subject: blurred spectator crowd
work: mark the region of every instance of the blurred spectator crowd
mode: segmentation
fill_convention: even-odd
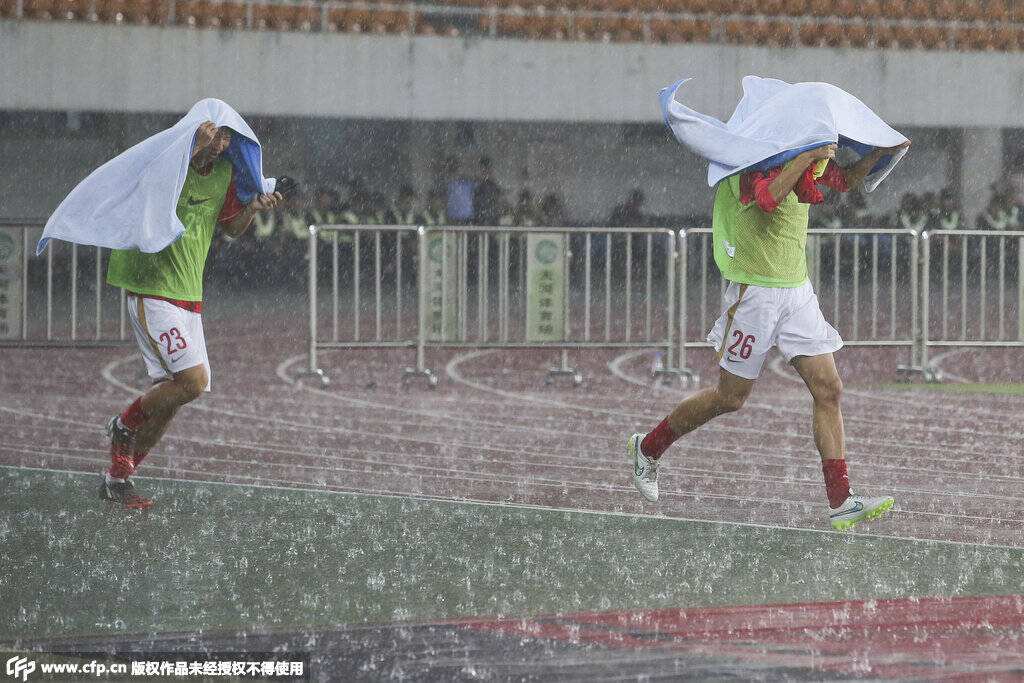
[[[258,215],[248,235],[236,241],[221,235],[215,245],[215,253],[229,258],[215,258],[213,266],[222,276],[243,281],[250,272],[261,271],[279,281],[299,280],[304,272],[309,225],[453,225],[578,227],[595,223],[575,220],[568,213],[560,191],[546,190],[538,196],[531,187],[505,188],[495,179],[490,158],[480,157],[470,173],[454,158],[445,159],[440,176],[425,193],[418,193],[411,185],[403,185],[390,196],[355,178],[338,187],[321,186],[305,187],[276,211]],[[824,204],[812,207],[810,227],[832,229],[995,230],[1024,230],[1024,183],[1010,179],[993,185],[987,207],[975,217],[964,216],[956,189],[903,194],[894,212],[874,212],[860,191],[830,196]],[[602,227],[710,227],[710,216],[658,216],[645,211],[645,193],[639,188],[624,188],[622,199],[598,225]]]

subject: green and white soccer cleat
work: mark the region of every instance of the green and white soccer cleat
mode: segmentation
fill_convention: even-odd
[[[659,493],[657,477],[659,465],[657,459],[650,459],[642,453],[640,445],[646,434],[640,433],[633,433],[627,441],[627,456],[633,466],[633,479],[636,487],[643,497],[650,501],[654,502],[658,501]]]
[[[859,522],[879,518],[892,508],[894,504],[894,499],[888,496],[882,497],[868,497],[851,494],[838,508],[830,509],[830,521],[833,528],[842,531],[849,529]]]

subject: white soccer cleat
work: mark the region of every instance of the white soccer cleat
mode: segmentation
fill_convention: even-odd
[[[643,454],[640,445],[646,434],[633,433],[627,441],[627,455],[633,466],[633,479],[636,487],[643,497],[650,501],[654,502],[658,500],[659,492],[657,477],[659,464],[657,460],[649,458]]]
[[[868,497],[856,495],[852,493],[838,508],[830,509],[830,521],[833,528],[841,531],[849,529],[860,521],[876,519],[884,514],[894,506],[894,498],[888,496],[882,497]]]

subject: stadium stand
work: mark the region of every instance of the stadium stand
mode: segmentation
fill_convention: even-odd
[[[40,21],[58,20],[182,26],[199,29],[236,29],[457,36],[467,34],[535,40],[674,43],[714,43],[774,47],[791,46],[981,51],[1018,51],[1024,43],[1024,0],[749,0],[437,0],[399,4],[375,1],[321,0],[0,0],[0,18]]]

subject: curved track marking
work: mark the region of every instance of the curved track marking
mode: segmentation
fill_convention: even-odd
[[[449,378],[456,382],[483,392],[528,403],[549,406],[577,412],[587,411],[619,417],[650,420],[659,420],[663,414],[653,416],[609,410],[564,402],[526,394],[520,394],[488,386],[465,378],[457,369],[463,363],[493,353],[493,350],[481,350],[454,356],[446,366],[446,373]],[[848,434],[846,441],[850,444],[890,447],[931,451],[936,444],[908,443],[893,439],[879,439]],[[764,430],[738,426],[726,426],[719,424],[710,424],[700,428],[703,433],[764,435]],[[779,436],[805,442],[813,442],[812,435],[802,432],[787,431],[775,433]],[[1009,435],[995,434],[1001,438],[1020,438],[1015,434]],[[979,455],[987,455],[987,451],[960,451],[966,453],[970,452]],[[1008,456],[1012,459],[1024,459],[1024,456]],[[975,434],[983,434],[979,432],[965,432]]]

